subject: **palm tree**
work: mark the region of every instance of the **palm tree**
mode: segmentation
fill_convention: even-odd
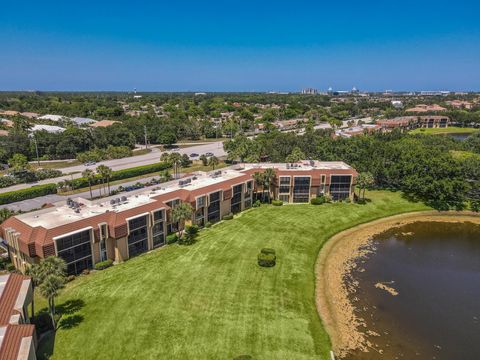
[[[102,182],[102,186],[104,189],[104,193],[106,193],[105,188],[105,181],[107,181],[108,185],[108,191],[110,194],[110,186],[109,182],[112,175],[112,169],[104,165],[99,165],[96,170],[99,175],[101,176]]]
[[[43,281],[40,285],[39,288],[41,295],[47,299],[48,303],[49,311],[52,323],[53,329],[56,330],[55,309],[55,297],[57,297],[59,292],[64,286],[65,282],[65,278],[55,275],[48,275]]]
[[[211,166],[212,166],[212,170],[215,170],[215,165],[216,167],[219,163],[219,159],[215,156],[211,156],[208,161],[208,165]]]
[[[93,197],[92,192],[92,182],[95,178],[95,174],[93,170],[89,169],[87,169],[82,172],[82,177],[86,178],[88,182],[89,186],[90,195],[90,199],[94,198]]]
[[[252,176],[254,180],[255,184],[255,188],[257,193],[259,188],[262,187],[262,203],[264,200],[264,190],[263,192],[264,178],[263,173],[257,172],[255,172]]]
[[[181,238],[181,224],[186,220],[191,218],[192,216],[193,210],[192,206],[188,203],[183,203],[183,202],[178,205],[172,210],[172,219],[174,223],[178,223],[177,232],[178,230],[178,235],[179,241]]]
[[[359,199],[363,189],[362,200],[365,200],[365,190],[374,184],[375,181],[373,175],[369,172],[361,172],[357,177],[356,182],[359,189]]]
[[[38,287],[42,296],[44,296],[48,301],[49,311],[53,328],[56,329],[55,312],[55,298],[58,294],[59,290],[63,288],[65,283],[65,274],[67,267],[66,262],[61,258],[53,256],[50,256],[41,261],[40,264],[35,264],[29,269],[29,273],[32,277],[32,280],[34,284],[34,288]],[[32,314],[33,312],[33,302],[32,304]]]
[[[269,168],[264,171],[263,175],[265,187],[266,188],[268,189],[268,202],[270,202],[271,194],[271,186],[276,176],[275,170],[273,168]]]
[[[32,287],[34,293],[36,286],[37,288],[40,284],[42,277],[41,269],[39,264],[35,264],[26,269],[26,275],[30,276],[32,283]],[[35,312],[34,304],[35,296],[32,296],[31,307],[32,320],[34,320]]]
[[[179,171],[181,167],[182,160],[182,156],[180,153],[174,152],[169,155],[169,161],[172,165],[174,169],[174,178],[177,179],[178,177]]]

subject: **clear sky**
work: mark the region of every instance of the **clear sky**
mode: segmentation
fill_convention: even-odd
[[[442,0],[364,1],[281,0],[205,1],[176,0],[164,1],[121,0],[113,1],[4,1],[0,4],[0,90],[131,90],[136,87],[140,91],[266,91],[270,90],[297,91],[304,87],[350,89],[354,86],[363,90],[480,90],[480,1],[446,1]]]

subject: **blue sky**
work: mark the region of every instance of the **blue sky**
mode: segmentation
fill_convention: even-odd
[[[480,4],[476,1],[348,1],[222,1],[118,1],[5,1],[0,7],[0,90],[131,90],[136,87],[139,91],[265,91],[272,90],[297,91],[304,87],[349,89],[353,86],[366,90],[480,90]]]

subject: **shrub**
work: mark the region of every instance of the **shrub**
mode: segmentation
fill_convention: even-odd
[[[205,228],[210,228],[212,225],[212,223],[207,221],[205,224]]]
[[[283,205],[283,201],[281,200],[272,200],[272,202],[271,202],[273,206],[281,206]]]
[[[225,220],[229,220],[233,219],[234,216],[233,213],[228,213],[230,214],[224,215],[222,219]]]
[[[276,255],[276,253],[274,249],[272,248],[262,248],[261,251],[261,253],[266,254],[271,254]]]
[[[5,269],[6,270],[9,272],[12,272],[16,270],[15,266],[11,263],[7,263],[9,264],[6,264]]]
[[[276,255],[272,254],[267,254],[261,252],[260,254],[259,252],[257,259],[258,261],[258,265],[262,267],[271,267],[275,266],[276,262]]]
[[[88,269],[84,269],[81,274],[84,275],[89,275],[90,274],[90,270]]]
[[[178,240],[178,235],[174,233],[173,233],[166,235],[166,240],[167,244],[172,244],[178,242],[179,238]]]
[[[33,198],[51,194],[56,194],[57,190],[56,184],[48,184],[33,186],[29,188],[20,190],[2,193],[0,195],[0,205],[7,204],[15,202]]]
[[[109,259],[106,260],[95,264],[95,269],[98,270],[102,270],[107,268],[113,265],[113,260]]]
[[[10,176],[3,176],[1,177],[0,178],[0,188],[3,188],[14,185],[15,184],[18,182],[14,177]]]
[[[70,275],[68,276],[67,276],[66,280],[68,281],[66,282],[70,282],[74,280],[75,280],[76,276],[74,275]]]
[[[252,207],[260,207],[261,205],[261,201],[259,200],[257,200],[253,203]]]
[[[314,198],[312,198],[310,202],[313,205],[320,205],[325,203],[326,201],[326,200],[325,196],[321,195]]]
[[[184,236],[180,239],[180,243],[182,244],[189,245],[195,242],[196,237],[198,233],[199,229],[197,225],[191,225],[186,227],[184,231]]]
[[[41,169],[35,172],[35,176],[37,180],[43,180],[45,179],[58,177],[62,176],[63,173],[59,170],[53,169]]]

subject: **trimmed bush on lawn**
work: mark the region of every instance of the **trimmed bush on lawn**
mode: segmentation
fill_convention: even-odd
[[[229,220],[233,219],[234,216],[233,213],[228,213],[230,214],[224,215],[222,219],[225,220]]]
[[[272,200],[272,205],[277,206],[281,206],[283,205],[283,201],[281,200]]]
[[[98,270],[102,270],[107,268],[113,265],[113,260],[109,259],[95,264],[95,269]]]
[[[172,244],[178,242],[179,238],[178,240],[178,235],[175,233],[171,233],[166,236],[166,240],[167,244]]]
[[[313,205],[321,205],[325,203],[326,201],[326,200],[325,196],[322,195],[311,199],[310,202]]]

